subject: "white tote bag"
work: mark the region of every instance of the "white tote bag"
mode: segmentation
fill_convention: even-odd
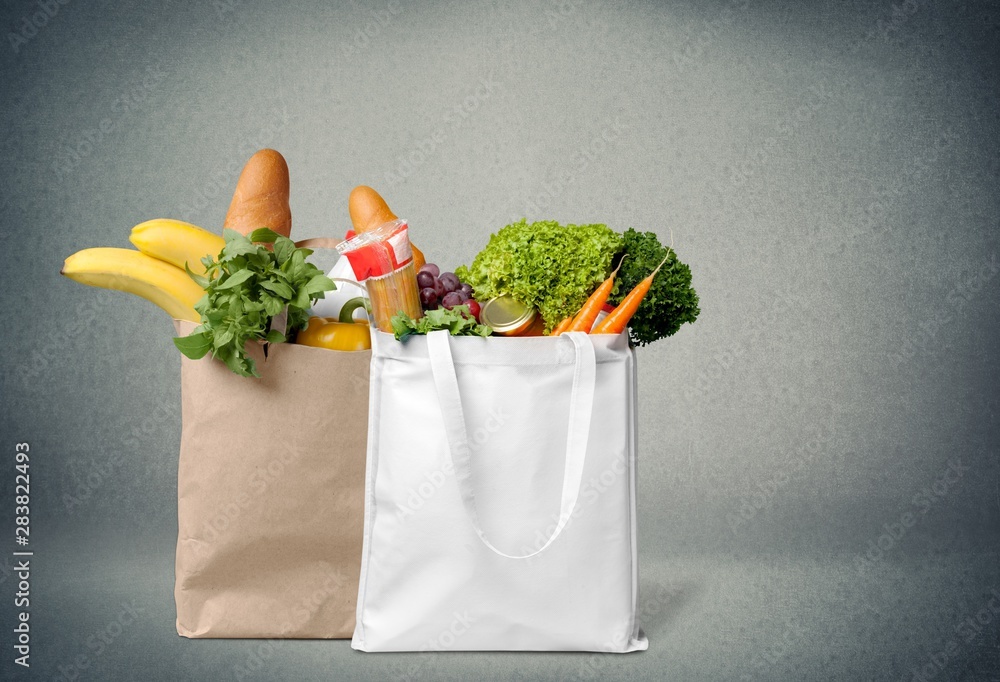
[[[556,337],[495,338],[453,337],[443,331],[399,341],[378,331],[372,357],[364,541],[353,648],[367,651],[521,650],[624,652],[647,649],[648,643],[637,622],[635,357],[624,336],[571,333]]]

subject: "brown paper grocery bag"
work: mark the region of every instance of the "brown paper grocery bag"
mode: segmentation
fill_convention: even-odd
[[[341,352],[288,344],[271,345],[266,362],[259,346],[253,349],[261,379],[236,376],[222,363],[209,357],[195,361],[182,357],[182,432],[178,478],[178,533],[175,593],[178,634],[194,638],[349,638],[353,633],[362,544],[370,351]],[[187,335],[195,325],[181,321],[177,332]]]

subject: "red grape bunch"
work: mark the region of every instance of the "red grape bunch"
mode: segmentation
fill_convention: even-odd
[[[417,275],[417,281],[420,292],[421,303],[424,310],[434,310],[440,306],[449,310],[459,305],[466,305],[478,322],[480,311],[480,304],[473,298],[474,294],[472,287],[468,284],[460,282],[459,278],[452,272],[441,273],[438,265],[427,263],[422,266]]]

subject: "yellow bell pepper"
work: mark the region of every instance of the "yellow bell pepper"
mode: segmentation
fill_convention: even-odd
[[[318,317],[310,317],[306,328],[298,332],[296,343],[304,345],[342,351],[350,351],[367,350],[371,348],[370,327],[367,321],[353,321],[352,317],[355,309],[364,305],[364,299],[359,297],[345,303],[341,311],[339,319]]]

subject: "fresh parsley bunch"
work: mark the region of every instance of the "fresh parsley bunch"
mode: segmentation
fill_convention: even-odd
[[[414,320],[404,313],[400,312],[390,320],[396,339],[403,340],[411,335],[424,335],[437,330],[448,330],[451,335],[460,336],[478,335],[484,337],[488,336],[493,332],[491,327],[477,323],[468,306],[459,304],[450,310],[443,308],[426,311],[423,317],[418,320]]]
[[[222,232],[226,245],[216,259],[208,255],[201,260],[206,267],[205,276],[188,273],[207,293],[193,306],[201,315],[201,323],[189,336],[174,338],[175,346],[190,359],[200,359],[210,352],[225,363],[233,372],[242,376],[259,376],[254,360],[246,355],[245,345],[249,342],[281,343],[286,341],[286,335],[271,327],[273,318],[287,308],[286,330],[290,332],[306,327],[308,320],[308,311],[313,302],[324,297],[324,292],[334,290],[337,286],[315,266],[305,261],[313,250],[297,247],[291,240],[267,228],[261,228],[246,236],[228,228]],[[262,244],[274,244],[272,250]]]

